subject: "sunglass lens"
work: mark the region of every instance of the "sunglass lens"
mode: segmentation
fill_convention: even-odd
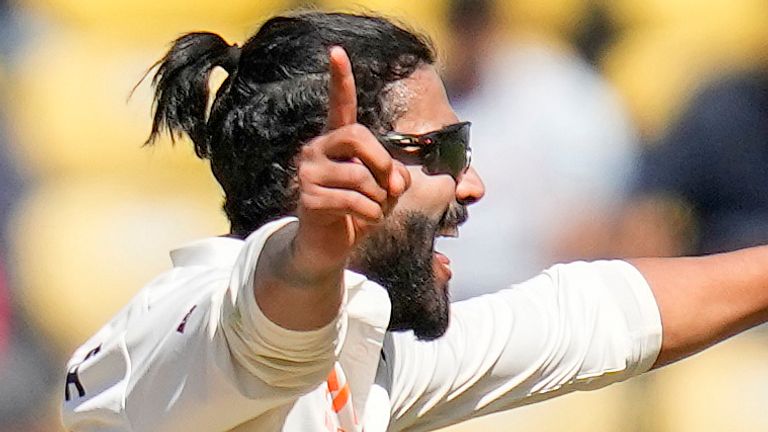
[[[457,179],[466,169],[468,164],[469,132],[469,125],[465,124],[456,129],[442,132],[433,138],[436,145],[433,151],[429,152],[425,157],[424,165],[428,174],[449,174]]]

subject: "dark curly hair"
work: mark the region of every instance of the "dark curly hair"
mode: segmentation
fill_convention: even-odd
[[[271,18],[240,49],[229,45],[218,35],[206,32],[190,33],[178,38],[158,65],[153,81],[155,88],[155,111],[149,144],[165,129],[174,137],[186,134],[192,139],[197,156],[210,160],[212,171],[225,192],[224,209],[231,223],[231,233],[243,237],[267,222],[295,212],[297,197],[295,185],[296,157],[302,145],[323,132],[327,116],[329,52],[331,46],[342,46],[350,57],[357,86],[358,122],[377,132],[390,131],[399,111],[392,106],[397,102],[389,90],[391,84],[411,75],[420,64],[434,64],[435,54],[428,40],[381,17],[311,11]],[[217,92],[207,120],[208,80],[214,66],[222,66],[230,74]]]

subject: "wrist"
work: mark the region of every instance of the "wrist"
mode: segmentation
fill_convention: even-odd
[[[346,257],[334,257],[326,255],[323,250],[311,247],[297,235],[286,244],[282,269],[283,278],[294,286],[301,287],[338,286],[341,281],[346,262]]]

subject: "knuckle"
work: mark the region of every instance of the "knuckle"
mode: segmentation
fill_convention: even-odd
[[[301,147],[301,149],[299,153],[299,157],[302,161],[306,160],[310,160],[314,158],[317,152],[318,139],[317,138],[309,143]]]
[[[369,136],[370,132],[368,128],[359,123],[355,123],[351,125],[350,124],[349,129],[350,133],[356,141],[361,142]]]
[[[314,210],[318,210],[322,208],[326,205],[326,200],[320,189],[316,187],[311,187],[301,192],[300,197],[300,201],[301,205],[309,209]]]
[[[393,170],[394,168],[394,162],[391,156],[382,149],[383,153],[382,154],[382,167],[384,171],[389,172]]]
[[[350,209],[354,209],[356,206],[359,199],[359,196],[356,194],[348,194],[343,198],[344,206],[345,208]]]
[[[308,194],[302,194],[300,201],[302,207],[308,210],[317,210],[321,207],[320,204],[320,200],[315,196]]]
[[[347,207],[352,210],[357,210],[365,207],[367,199],[363,195],[356,193],[350,195],[347,199]]]
[[[370,175],[368,169],[361,165],[357,164],[352,164],[347,172],[348,178],[349,183],[355,186],[361,186],[369,179]]]
[[[380,187],[377,187],[375,192],[376,196],[376,200],[380,203],[382,203],[386,201],[388,197],[388,191]]]
[[[384,215],[382,208],[379,206],[372,206],[370,210],[369,215],[372,219],[381,219]]]
[[[300,187],[306,187],[307,184],[312,184],[314,177],[313,169],[306,165],[299,165],[297,176]]]

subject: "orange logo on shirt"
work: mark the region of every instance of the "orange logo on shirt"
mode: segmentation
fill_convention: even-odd
[[[360,426],[351,401],[351,397],[350,388],[342,369],[339,363],[337,362],[327,378],[327,387],[329,392],[331,405],[336,418],[334,422],[326,416],[326,426],[330,432],[364,432]]]

